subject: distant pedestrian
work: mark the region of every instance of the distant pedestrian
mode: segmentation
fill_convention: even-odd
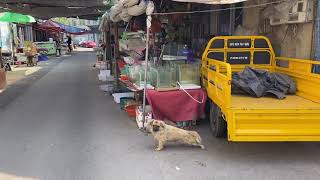
[[[59,39],[57,39],[56,42],[56,56],[58,57],[62,55],[61,52],[62,46],[61,48],[61,43]]]
[[[68,52],[71,53],[73,48],[72,47],[72,40],[71,36],[66,37],[69,38],[67,40],[68,48]]]

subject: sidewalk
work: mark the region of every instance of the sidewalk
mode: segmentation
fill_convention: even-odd
[[[38,66],[31,67],[21,66],[14,67],[13,66],[12,71],[8,71],[6,75],[7,81],[7,86],[9,86],[26,77],[40,70],[42,67],[43,62],[42,62],[38,64]]]
[[[15,67],[14,66],[13,71],[10,71],[6,72],[7,85],[6,85],[4,89],[0,90],[0,109],[6,106],[7,105],[22,94],[29,87],[34,83],[45,75],[53,68],[65,59],[69,58],[71,56],[69,55],[64,55],[66,56],[58,57],[52,57],[47,61],[40,62],[39,61],[38,66],[30,67],[25,66],[27,65],[19,65],[19,67]]]

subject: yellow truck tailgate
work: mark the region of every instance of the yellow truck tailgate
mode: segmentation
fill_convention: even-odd
[[[320,141],[320,104],[295,95],[288,96],[283,100],[279,100],[271,97],[257,98],[249,98],[245,96],[236,95],[232,95],[231,102],[231,110],[228,119],[229,140],[232,141]]]

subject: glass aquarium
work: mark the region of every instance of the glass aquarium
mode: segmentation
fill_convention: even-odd
[[[177,74],[178,80],[181,85],[185,84],[186,85],[200,85],[200,75],[199,68],[200,68],[199,64],[195,63],[193,64],[178,64],[177,67]]]
[[[129,68],[129,77],[130,81],[136,85],[137,87],[142,88],[144,87],[144,80],[145,74],[144,76],[145,70],[143,65],[134,65]],[[157,78],[157,70],[153,67],[148,67],[147,76],[147,82],[148,88],[153,88],[152,84],[156,84]]]
[[[177,84],[177,70],[176,65],[163,65],[165,66],[161,66],[156,69],[157,79],[154,83],[153,86],[157,88],[175,88]]]

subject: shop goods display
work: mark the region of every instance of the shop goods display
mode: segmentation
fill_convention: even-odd
[[[200,85],[199,70],[199,65],[197,64],[180,64],[176,66],[178,67],[177,73],[178,81],[182,86],[190,86],[194,85],[198,86]]]
[[[175,88],[177,84],[177,69],[176,65],[167,65],[165,66],[161,66],[156,69],[157,79],[158,80],[154,81],[154,84],[152,84],[155,88],[159,89],[160,88]]]
[[[145,71],[144,66],[138,65],[134,66],[131,66],[129,69],[129,77],[130,81],[136,85],[137,87],[142,88],[144,87],[144,81],[145,74],[144,76]],[[147,76],[147,84],[148,88],[153,88],[152,84],[156,84],[157,78],[157,71],[156,69],[152,67],[148,67]]]

